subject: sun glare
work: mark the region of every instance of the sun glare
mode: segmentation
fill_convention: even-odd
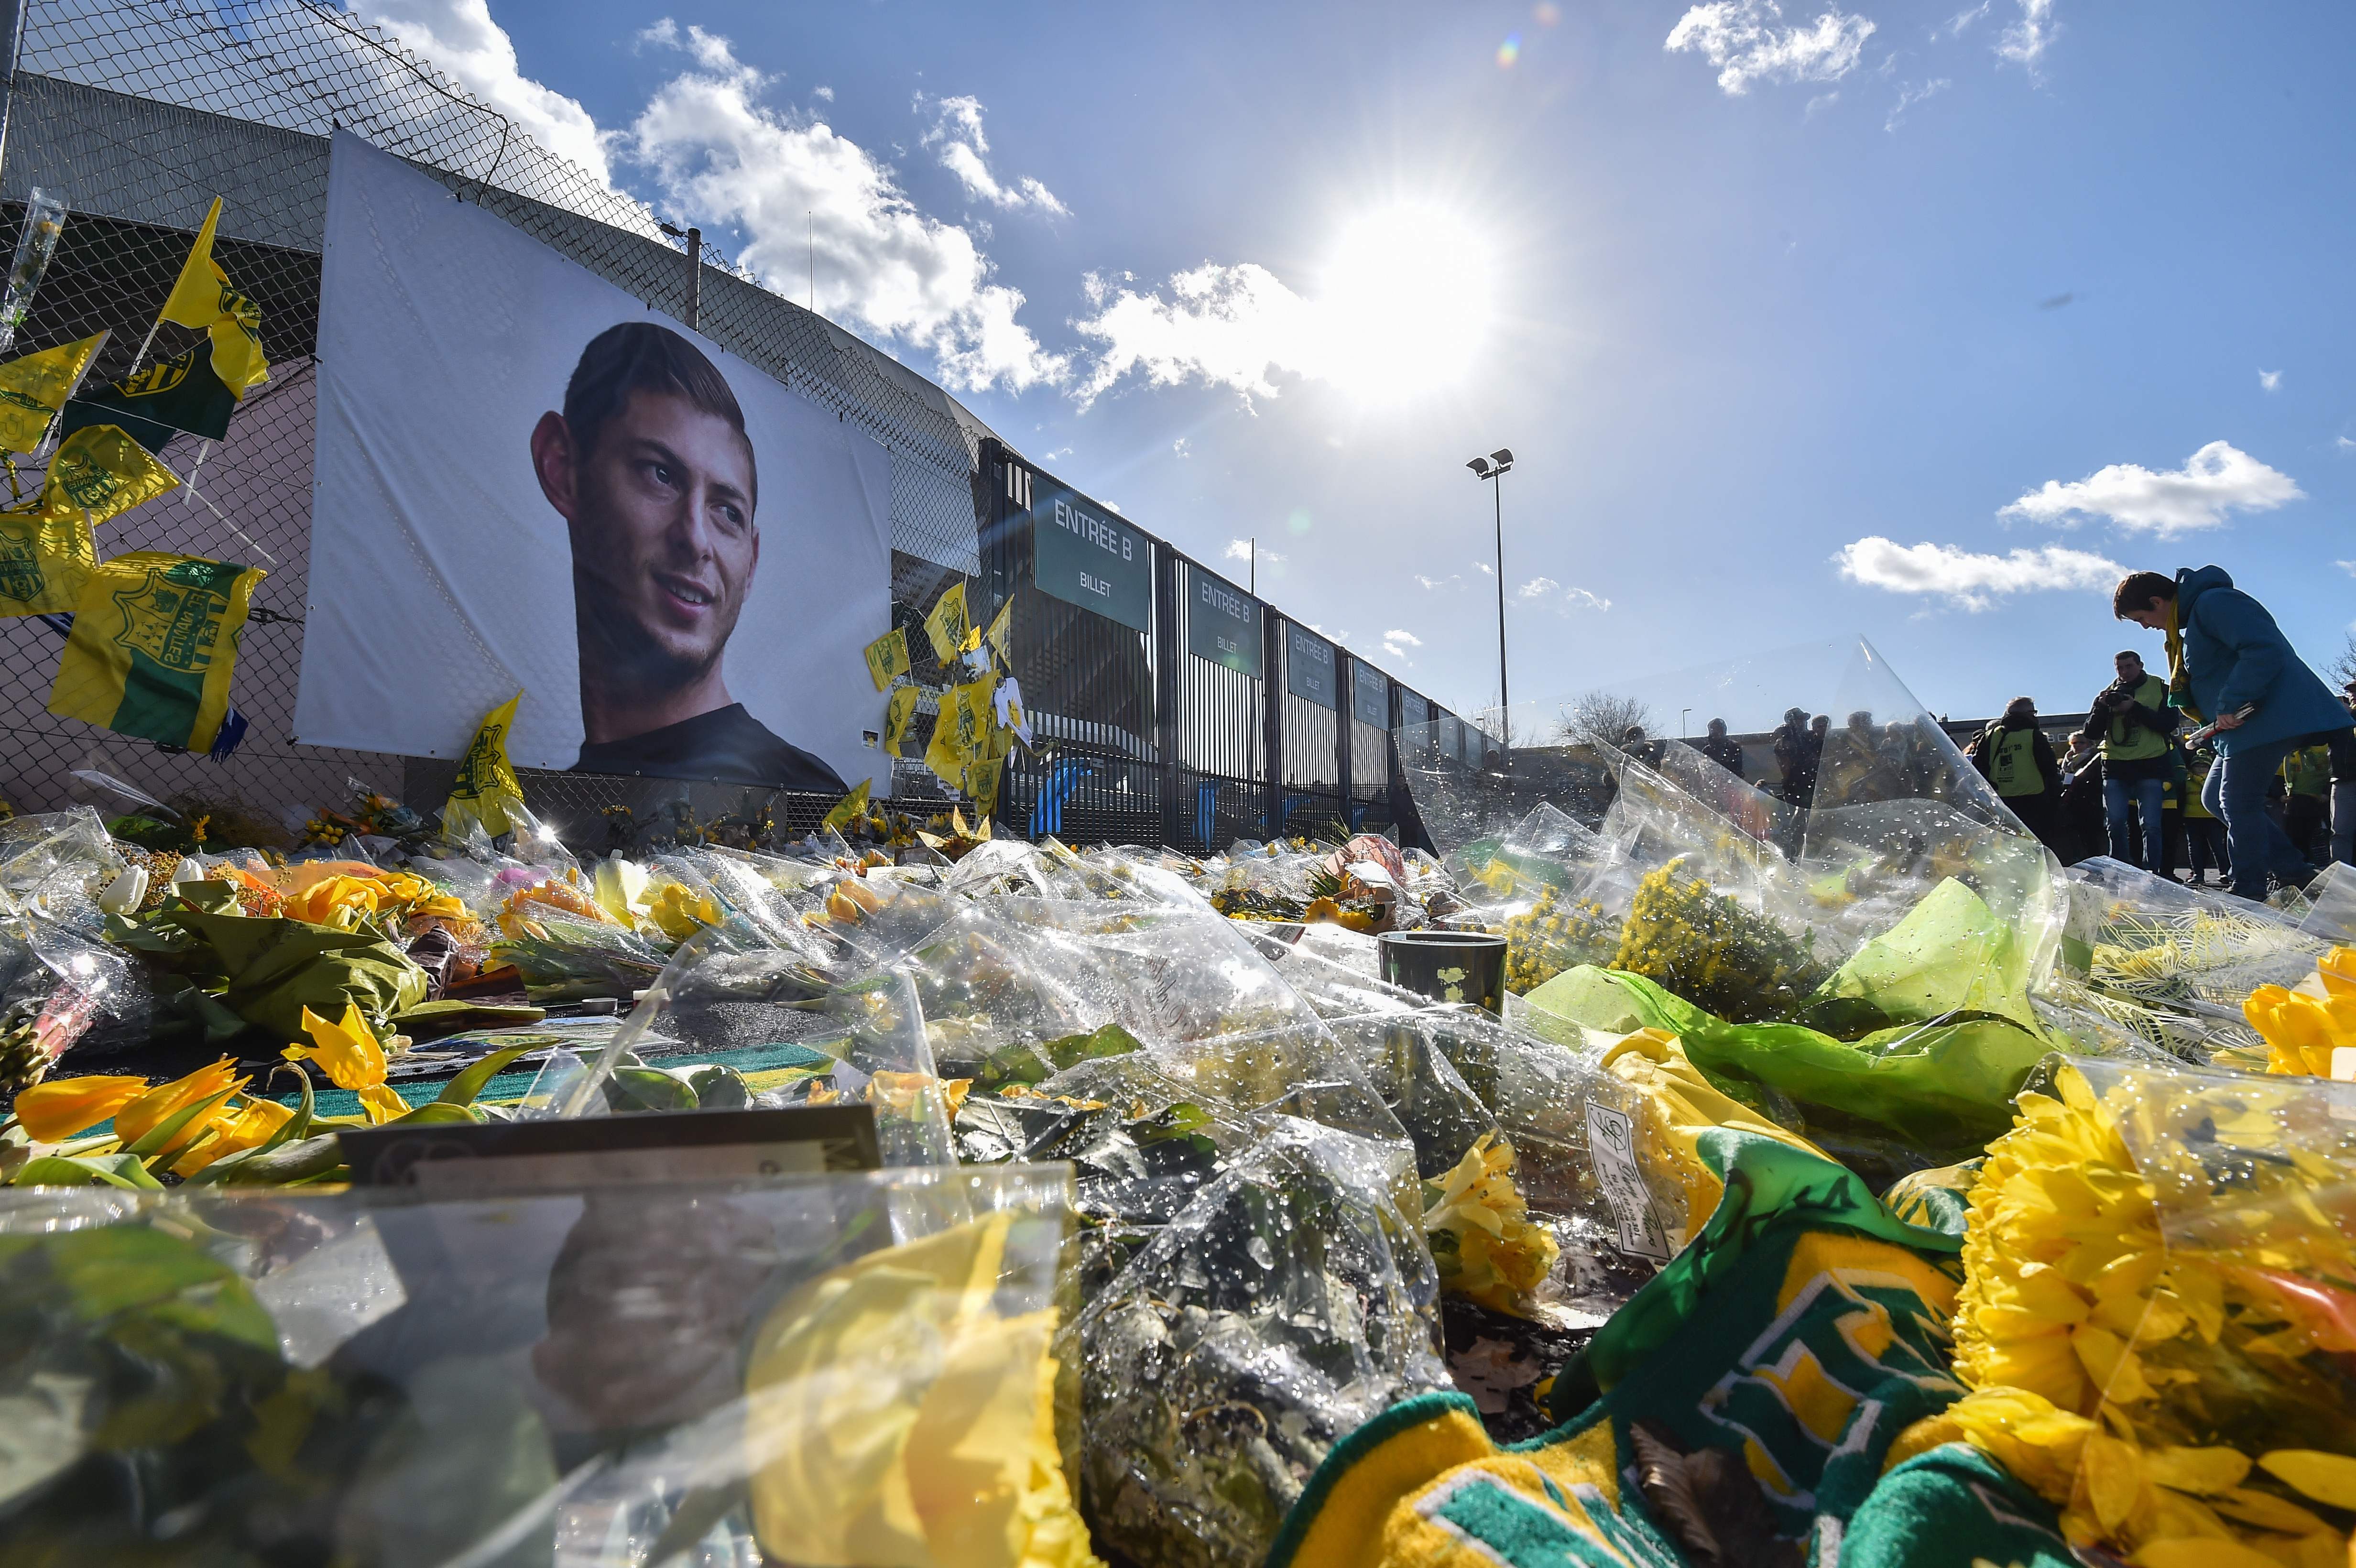
[[[1333,380],[1355,397],[1382,401],[1402,400],[1462,379],[1472,367],[1489,334],[1493,311],[1493,259],[1484,239],[1458,215],[1435,207],[1402,204],[1374,210],[1352,221],[1339,236],[1325,274],[1322,304]]]

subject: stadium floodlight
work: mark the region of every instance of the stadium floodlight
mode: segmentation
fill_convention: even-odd
[[[1510,721],[1506,664],[1505,603],[1502,549],[1502,484],[1493,493],[1494,503],[1499,646],[1500,712],[1500,752],[1505,765],[1510,768]],[[1512,468],[1515,459],[1511,449],[1500,448],[1488,455],[1472,457],[1465,465],[1482,481],[1497,481]]]

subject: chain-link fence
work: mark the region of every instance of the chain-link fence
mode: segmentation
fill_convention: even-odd
[[[1004,515],[992,497],[1015,457],[948,393],[703,250],[700,274],[652,210],[550,151],[380,31],[311,0],[250,8],[187,0],[27,0],[0,150],[0,238],[12,244],[33,187],[63,196],[72,213],[14,351],[24,354],[112,328],[91,384],[192,345],[196,335],[168,324],[143,344],[210,201],[222,197],[215,258],[260,308],[272,379],[243,399],[220,442],[177,436],[159,454],[184,485],[105,528],[101,555],[156,549],[265,568],[240,651],[232,700],[252,726],[241,747],[222,762],[153,747],[46,711],[64,633],[38,617],[0,619],[0,794],[24,810],[89,797],[73,774],[95,766],[161,796],[242,802],[263,814],[340,798],[352,777],[431,808],[447,790],[449,764],[300,745],[292,729],[308,569],[316,342],[331,133],[353,131],[638,298],[692,325],[733,353],[867,431],[892,453],[893,609],[925,686],[948,684],[920,628],[926,612],[952,582],[971,582],[978,610],[1015,603],[1013,663],[1035,717],[1040,750],[1009,766],[1000,819],[1012,829],[1199,845],[1341,814],[1379,823],[1388,767],[1380,738],[1352,720],[1346,687],[1323,709],[1286,690],[1275,614],[1265,680],[1247,678],[1183,651],[1179,574],[1200,570],[1153,540],[1159,611],[1145,632],[1040,592],[1025,577],[1026,539],[1003,534],[986,565],[980,525]],[[534,805],[588,842],[657,816],[808,826],[824,804],[764,792],[558,774],[526,775]],[[945,803],[949,795],[920,762],[933,705],[928,698],[894,779],[895,795]],[[1440,709],[1392,682],[1396,711],[1440,717]],[[1282,759],[1282,786],[1269,788],[1269,758]],[[40,476],[29,466],[15,481],[29,496]],[[1354,660],[1336,652],[1337,683]],[[1272,716],[1262,688],[1282,694]]]

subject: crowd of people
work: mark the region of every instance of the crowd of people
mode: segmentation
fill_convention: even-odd
[[[2267,610],[2215,565],[2166,574],[2144,571],[2124,578],[2114,592],[2114,618],[2163,633],[2167,674],[2155,673],[2134,648],[2116,654],[2113,678],[2090,702],[2086,719],[2058,751],[2043,730],[2034,699],[2019,696],[1967,745],[1966,756],[2019,818],[2067,864],[2105,854],[2162,875],[2259,900],[2279,886],[2305,886],[2329,860],[2356,863],[2356,678],[2335,693],[2298,656]],[[1853,712],[1837,731],[1829,716],[1790,708],[1771,737],[1782,798],[1798,806],[1938,793],[1950,753],[1932,741],[1930,719],[1877,724],[1870,711]],[[1716,719],[1697,749],[1739,776],[1744,773],[1742,750]]]

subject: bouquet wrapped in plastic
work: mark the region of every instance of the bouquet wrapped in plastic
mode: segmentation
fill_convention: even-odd
[[[91,1560],[710,1563],[747,1562],[1082,1568],[1096,1562],[1073,1500],[1058,1401],[1071,1376],[1055,1347],[1068,1177],[1053,1168],[916,1170],[454,1197],[409,1189],[260,1194],[37,1190],[0,1195],[0,1301],[14,1351],[0,1372],[11,1414],[10,1552]]]
[[[1971,1190],[1965,1285],[1955,1319],[1955,1369],[1971,1395],[1906,1437],[1908,1452],[1961,1439],[1988,1453],[2056,1507],[2072,1543],[2147,1564],[2344,1563],[2356,1514],[2356,1406],[2350,1373],[2356,1340],[2356,1087],[2312,1080],[2078,1061],[2061,1064],[2046,1092],[2023,1095],[2018,1125],[1994,1143]]]

